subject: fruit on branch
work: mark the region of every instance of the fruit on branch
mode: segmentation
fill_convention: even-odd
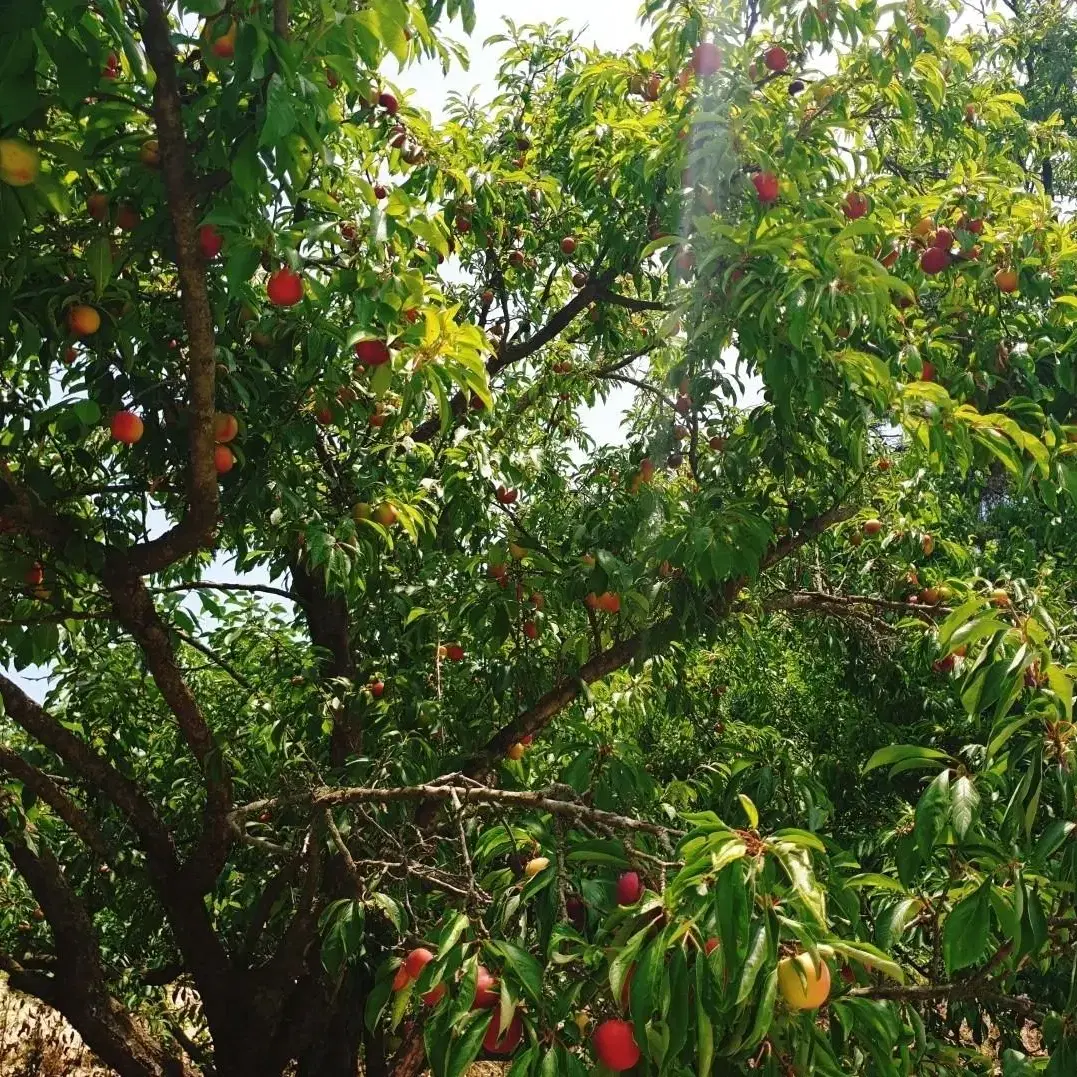
[[[0,180],[9,186],[20,187],[29,186],[35,182],[40,172],[40,157],[36,149],[20,139],[0,139]]]
[[[577,240],[572,236],[566,236],[561,240],[560,247],[562,253],[566,256],[570,256],[575,253],[577,246]]]
[[[524,870],[524,874],[527,879],[531,879],[550,866],[550,859],[542,856],[533,858],[526,863]]]
[[[783,72],[787,69],[789,62],[789,57],[787,52],[783,47],[775,45],[766,50],[763,57],[765,66],[772,72],[777,73]]]
[[[500,1014],[495,1012],[492,1016],[483,1041],[483,1047],[488,1053],[501,1056],[511,1055],[519,1045],[523,1036],[523,1026],[521,1017],[517,1013],[502,1034],[500,1030]]]
[[[365,339],[356,342],[354,347],[357,358],[364,366],[375,367],[383,365],[391,361],[391,353],[387,342],[377,339]]]
[[[712,76],[720,69],[722,57],[720,50],[717,45],[712,42],[700,42],[694,50],[692,60],[692,68],[697,76],[704,77]]]
[[[853,220],[859,219],[867,214],[869,210],[869,203],[868,199],[862,192],[856,191],[852,191],[846,197],[843,204],[843,210],[844,214],[848,219]]]
[[[936,232],[932,240],[932,245],[949,252],[953,246],[954,242],[954,235],[950,229],[946,227],[940,227]]]
[[[704,952],[706,956],[710,956],[713,952],[719,948],[720,942],[718,938],[714,937],[709,937],[704,944]]]
[[[119,206],[116,215],[116,226],[123,231],[132,231],[137,227],[141,220],[141,215],[137,208],[126,203]]]
[[[412,979],[409,975],[405,964],[401,964],[397,970],[392,983],[392,991],[400,991],[405,989],[412,983]]]
[[[641,1053],[635,1039],[632,1023],[618,1019],[611,1019],[603,1022],[596,1028],[592,1040],[593,1049],[599,1062],[612,1072],[622,1072],[633,1068],[640,1061]]]
[[[881,457],[876,463],[877,470],[884,473],[892,469],[892,461],[886,457]]]
[[[371,682],[369,686],[371,694],[375,699],[381,698],[383,695],[385,690],[385,686],[384,682],[378,679]]]
[[[142,437],[144,432],[144,424],[140,417],[132,411],[123,410],[114,414],[110,422],[110,428],[111,436],[116,440],[128,445],[136,444]]]
[[[107,221],[109,214],[110,202],[109,195],[103,192],[93,192],[87,198],[86,203],[88,215],[95,220],[102,222]]]
[[[378,104],[387,111],[390,116],[394,116],[398,113],[400,105],[398,100],[392,92],[384,91],[378,95]]]
[[[864,533],[870,536],[874,536],[880,533],[884,527],[880,520],[873,518],[864,522],[863,527]]]
[[[921,549],[924,556],[931,556],[935,548],[935,540],[931,534],[924,534],[921,539]]]
[[[1008,594],[1004,589],[996,588],[990,592],[990,600],[993,605],[998,608],[1008,608],[1011,604],[1011,600]]]
[[[506,751],[506,758],[512,761],[519,761],[524,757],[526,750],[524,745],[520,742],[516,742],[509,747]]]
[[[199,249],[203,258],[207,261],[212,261],[219,255],[223,247],[223,238],[214,226],[208,224],[200,227],[198,234]]]
[[[510,505],[515,504],[518,499],[518,490],[514,488],[508,488],[503,485],[499,485],[495,491],[495,495],[498,502],[503,505]]]
[[[160,166],[160,148],[157,139],[149,139],[144,142],[139,150],[139,160],[146,167],[152,169],[158,169]]]
[[[388,195],[388,189],[383,185],[379,184],[374,186],[373,191],[375,197],[378,201],[385,199]]]
[[[927,237],[933,233],[935,229],[934,221],[928,217],[922,217],[910,230],[911,234],[915,237],[923,239]]]
[[[522,627],[524,635],[530,640],[536,640],[539,634],[539,630],[535,621],[531,620],[528,620],[524,622]]]
[[[232,470],[235,464],[235,456],[231,449],[226,445],[221,444],[216,446],[214,450],[214,463],[216,470],[219,475],[225,474]]]
[[[212,55],[219,59],[225,60],[232,59],[235,53],[235,46],[238,27],[236,21],[229,17],[207,21],[203,36],[209,41],[209,48]]]
[[[451,643],[445,646],[445,656],[449,661],[458,662],[462,661],[465,656],[464,648],[458,643]]]
[[[757,194],[758,200],[764,204],[771,204],[779,198],[779,183],[778,178],[774,173],[767,171],[759,171],[752,176],[752,182]]]
[[[951,262],[951,257],[948,250],[933,245],[926,248],[922,253],[920,259],[920,267],[925,274],[930,275],[938,274],[947,268]]]
[[[214,417],[214,438],[217,443],[224,444],[232,441],[238,435],[239,425],[237,419],[229,413],[216,413]]]
[[[498,981],[484,966],[478,965],[475,998],[472,1006],[472,1010],[491,1009],[498,1004],[500,998],[498,990]]]
[[[619,905],[628,906],[636,904],[642,895],[644,889],[643,884],[638,873],[634,871],[624,872],[618,879],[616,886],[616,900]]]
[[[303,297],[303,281],[301,276],[287,267],[281,267],[269,276],[266,287],[268,298],[271,304],[281,307],[290,307],[300,302]]]
[[[811,1010],[819,1008],[829,997],[831,979],[829,967],[821,960],[817,969],[811,955],[805,951],[797,955],[784,958],[779,962],[777,976],[779,989],[787,1005],[794,1010]]]
[[[589,280],[588,274],[584,270],[579,270],[573,274],[572,280],[573,286],[579,289],[583,289],[587,284]]]
[[[994,281],[1000,292],[1007,294],[1011,294],[1017,290],[1019,281],[1017,272],[1011,268],[1002,268],[997,271],[994,276]]]
[[[435,955],[428,948],[418,947],[409,952],[405,960],[404,967],[408,976],[413,980],[417,980],[428,963],[434,960]]]
[[[24,580],[27,586],[34,587],[38,587],[43,583],[44,577],[44,570],[43,565],[39,562],[34,562],[26,572],[24,576]]]
[[[440,983],[430,990],[424,993],[421,997],[424,1004],[431,1007],[436,1006],[445,996],[447,992],[447,987],[445,983]]]
[[[936,370],[934,365],[930,362],[923,362],[920,380],[927,382],[934,382],[936,378]]]
[[[106,59],[106,63],[102,71],[102,77],[107,80],[114,81],[119,77],[121,69],[120,57],[114,52],[110,51]]]
[[[68,309],[67,322],[69,331],[76,337],[83,337],[91,335],[97,332],[101,324],[101,318],[96,309],[87,305],[75,305]]]
[[[394,526],[397,522],[398,518],[398,514],[396,508],[389,502],[380,502],[374,510],[374,520],[381,526],[386,528]]]

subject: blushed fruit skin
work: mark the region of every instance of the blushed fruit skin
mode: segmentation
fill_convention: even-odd
[[[779,195],[779,182],[777,176],[772,173],[764,171],[754,174],[751,181],[756,190],[759,201],[764,204],[770,204],[777,200]]]
[[[92,307],[84,305],[77,305],[69,308],[67,320],[69,329],[74,336],[80,337],[92,335],[100,328],[101,320],[99,313]]]
[[[486,1051],[492,1054],[504,1056],[512,1054],[520,1044],[523,1034],[523,1025],[520,1015],[516,1014],[503,1034],[499,1035],[500,1025],[500,1015],[496,1012],[492,1016],[483,1041],[483,1045]]]
[[[412,950],[407,956],[404,967],[408,976],[412,979],[417,979],[427,964],[434,960],[434,954],[428,949],[421,946]]]
[[[358,359],[363,365],[370,367],[383,365],[391,360],[391,353],[387,343],[377,339],[366,339],[355,342],[355,352]]]
[[[225,474],[231,470],[235,463],[235,457],[231,450],[225,445],[217,445],[214,451],[214,463],[218,474]]]
[[[36,182],[40,169],[40,157],[36,149],[20,139],[1,139],[0,144],[0,180],[9,186],[20,187],[28,186]]]
[[[407,971],[406,965],[402,964],[397,970],[392,985],[392,991],[399,991],[408,987],[412,980]]]
[[[643,892],[643,885],[637,872],[631,871],[622,874],[617,881],[616,892],[616,898],[619,905],[628,906],[638,902]]]
[[[476,991],[472,1009],[491,1009],[498,1004],[500,997],[498,990],[498,980],[484,967],[480,965],[477,971]]]
[[[140,440],[144,432],[144,426],[140,417],[129,411],[121,411],[114,414],[110,422],[110,430],[112,438],[125,444],[132,445]]]
[[[215,441],[219,444],[224,444],[232,441],[238,435],[238,422],[233,415],[226,413],[216,413],[214,419],[214,431]]]
[[[717,45],[712,42],[701,42],[694,51],[692,61],[692,68],[699,77],[709,77],[717,73],[721,66],[721,53]]]
[[[616,1019],[612,1019],[601,1023],[595,1031],[592,1042],[596,1057],[605,1067],[614,1072],[623,1072],[632,1068],[639,1062],[641,1055],[635,1040],[633,1026],[628,1022]]]
[[[525,749],[521,743],[517,742],[512,745],[507,749],[506,754],[507,758],[513,761],[518,761],[524,757]]]
[[[524,870],[525,877],[529,879],[533,878],[548,867],[550,863],[549,858],[543,857],[535,857],[528,861]]]
[[[951,257],[946,249],[935,246],[929,246],[922,254],[920,260],[920,267],[925,274],[934,275],[943,271],[950,265]]]
[[[795,1010],[809,1010],[818,1009],[829,997],[831,983],[830,968],[822,961],[817,969],[810,954],[805,952],[793,957],[788,957],[781,960],[778,965],[778,987],[789,1008]]]

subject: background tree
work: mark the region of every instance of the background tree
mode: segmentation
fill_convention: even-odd
[[[0,36],[0,229],[4,406],[0,482],[3,656],[18,667],[45,662],[53,678],[44,706],[4,675],[1,962],[10,984],[58,1009],[121,1076],[285,1074],[460,1074],[480,1052],[513,1059],[513,1074],[606,1070],[666,1073],[944,1074],[993,1066],[976,1045],[989,1035],[1009,1077],[1072,1071],[1072,585],[1074,233],[1043,189],[1042,162],[1070,148],[1057,122],[1027,123],[1008,29],[955,33],[942,9],[851,4],[646,5],[652,43],[621,56],[583,50],[563,28],[506,26],[500,94],[491,102],[454,101],[442,126],[406,105],[382,68],[451,52],[436,28],[473,14],[466,3],[98,3],[20,5]],[[594,446],[579,413],[621,383],[637,390],[622,446]],[[213,558],[235,561],[241,580],[221,580]]]

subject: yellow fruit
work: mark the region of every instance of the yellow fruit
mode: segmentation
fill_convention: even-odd
[[[524,873],[527,879],[533,878],[548,867],[550,863],[549,859],[545,857],[537,857],[532,859],[526,864]]]
[[[150,139],[143,143],[139,152],[139,158],[142,164],[147,167],[157,169],[160,164],[160,155],[159,144],[156,139]]]
[[[778,966],[778,987],[787,1005],[794,1010],[818,1009],[828,999],[831,983],[829,967],[823,962],[816,968],[811,955],[805,952],[793,957],[788,957],[781,960]]]
[[[357,502],[352,509],[352,516],[356,523],[370,519],[372,515],[372,509],[370,504],[365,502]]]
[[[40,171],[40,159],[37,150],[21,140],[15,139],[2,139],[0,143],[0,180],[9,185],[17,187],[27,186],[34,183]]]
[[[99,313],[92,307],[85,305],[76,305],[69,308],[67,317],[68,327],[73,336],[80,337],[92,335],[100,328],[101,320]]]
[[[513,559],[517,560],[521,560],[528,554],[525,548],[514,542],[509,542],[509,551]]]
[[[525,753],[525,746],[518,742],[513,744],[507,749],[506,754],[508,759],[515,761],[522,759]]]

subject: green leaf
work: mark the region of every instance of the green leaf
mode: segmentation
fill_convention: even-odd
[[[978,889],[956,904],[943,924],[942,939],[943,955],[947,971],[951,974],[976,963],[983,957],[988,945],[990,929],[990,881],[985,881]]]
[[[980,797],[971,778],[964,774],[953,783],[951,799],[951,820],[955,833],[959,839],[963,839],[972,825],[980,805]]]
[[[484,945],[488,951],[501,956],[506,962],[514,977],[523,989],[538,1006],[542,1004],[542,968],[533,956],[515,944],[500,940],[489,940]]]
[[[944,770],[935,778],[922,795],[916,807],[914,829],[915,841],[922,857],[928,858],[947,821],[951,805],[951,794],[948,770]]]
[[[898,763],[912,763],[916,765],[922,764],[927,767],[933,766],[937,762],[949,759],[948,754],[935,749],[914,745],[905,744],[901,745],[890,745],[874,752],[862,769],[864,774],[883,766],[888,766]]]
[[[258,147],[277,145],[297,127],[297,120],[290,92],[278,73],[270,77],[266,100],[265,113],[258,141]]]
[[[98,236],[87,247],[84,254],[87,270],[94,283],[96,297],[100,298],[111,277],[113,267],[111,249],[109,241],[105,236]]]

